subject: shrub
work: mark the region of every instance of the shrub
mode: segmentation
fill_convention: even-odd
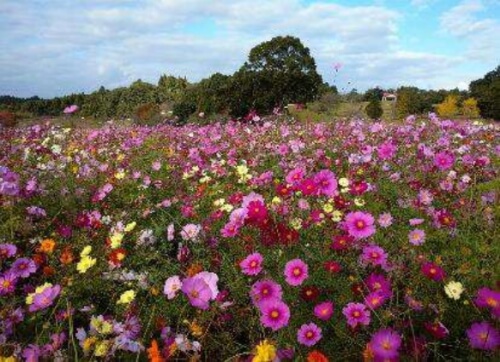
[[[15,127],[17,124],[17,118],[15,114],[9,111],[0,111],[0,125],[4,127]]]
[[[464,100],[462,104],[462,114],[466,117],[470,119],[479,118],[480,113],[477,100],[473,98],[469,98],[465,100]]]
[[[456,116],[458,113],[459,108],[458,107],[458,100],[457,96],[453,95],[448,95],[444,101],[436,106],[436,109],[439,116],[449,118]]]
[[[173,115],[177,117],[178,118],[178,122],[181,124],[185,123],[191,114],[193,114],[196,110],[196,105],[188,101],[183,101],[178,103],[174,104],[173,109]]]
[[[374,120],[378,119],[382,116],[383,112],[382,105],[381,107],[381,102],[378,97],[374,97],[367,106],[365,110],[365,111],[369,118],[374,119]]]

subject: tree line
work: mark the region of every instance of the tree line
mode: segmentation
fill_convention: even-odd
[[[381,115],[380,103],[384,90],[377,88],[370,89],[363,93],[358,93],[354,88],[350,93],[339,95],[336,87],[325,82],[317,71],[315,61],[309,50],[298,38],[290,36],[280,36],[262,43],[251,49],[246,62],[232,75],[216,73],[196,83],[191,83],[185,78],[163,74],[155,85],[139,79],[127,87],[122,87],[111,90],[102,87],[89,94],[81,93],[47,99],[37,97],[21,98],[10,96],[0,96],[0,110],[37,116],[59,116],[65,107],[74,104],[80,106],[79,115],[86,117],[102,118],[126,118],[131,117],[141,120],[153,120],[162,118],[161,111],[169,110],[182,121],[194,113],[215,114],[223,114],[233,117],[241,117],[253,110],[261,114],[271,113],[276,107],[281,108],[292,102],[303,104],[329,97],[339,102],[354,102],[369,101],[367,112],[377,118]],[[397,93],[396,114],[401,117],[411,114],[419,114],[434,111],[438,105],[448,101],[442,109],[447,110],[467,106],[473,96],[482,117],[500,119],[500,67],[471,83],[469,91],[449,90],[423,90],[416,87],[402,87],[385,91]]]

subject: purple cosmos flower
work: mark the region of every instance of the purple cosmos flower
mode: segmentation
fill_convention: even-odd
[[[282,289],[280,285],[272,280],[266,279],[257,282],[253,284],[252,289],[251,287],[250,295],[254,304],[258,306],[265,302],[275,299],[282,299]]]
[[[321,328],[316,325],[316,324],[312,322],[308,324],[303,324],[300,328],[297,333],[297,339],[299,343],[304,345],[310,347],[316,344],[322,337],[322,332]]]
[[[425,233],[423,230],[419,229],[414,229],[409,233],[408,237],[411,244],[416,246],[421,245],[424,243],[425,239]]]
[[[447,151],[444,151],[437,153],[434,158],[434,165],[438,167],[441,170],[445,170],[449,169],[454,166],[453,165],[455,160],[453,155],[449,152]]]
[[[368,325],[370,322],[370,312],[363,303],[355,303],[351,302],[344,307],[342,312],[347,319],[347,323],[354,329],[358,324],[364,325]]]
[[[490,350],[494,350],[500,346],[500,333],[493,327],[487,322],[473,323],[470,328],[466,331],[471,347],[475,349]]]
[[[14,292],[16,285],[17,279],[17,275],[11,271],[8,271],[2,275],[0,275],[0,295],[6,295],[11,293]]]
[[[0,258],[4,259],[9,258],[15,255],[17,251],[17,247],[15,245],[11,244],[0,244]]]
[[[400,335],[394,331],[390,329],[382,329],[375,333],[371,338],[370,345],[376,359],[385,360],[393,360],[397,358],[399,354],[399,350],[401,346],[402,340]]]
[[[18,277],[25,278],[29,277],[31,274],[35,273],[37,268],[35,263],[32,259],[26,258],[22,258],[18,259],[13,263],[11,267],[11,271]]]
[[[31,344],[30,344],[23,350],[22,355],[26,362],[38,362],[40,359],[42,352],[39,346]]]
[[[332,317],[333,313],[334,307],[333,303],[331,301],[328,301],[317,304],[314,309],[314,315],[318,318],[324,321],[328,320]]]
[[[192,306],[205,310],[209,308],[209,302],[212,296],[212,292],[208,284],[201,278],[192,277],[184,279],[181,289],[184,294],[188,297],[190,302]]]
[[[33,296],[33,301],[29,308],[29,312],[34,312],[45,309],[51,306],[56,297],[60,294],[61,287],[58,285],[46,287],[42,292],[38,293]]]
[[[332,171],[328,170],[320,170],[314,177],[314,182],[316,185],[317,190],[320,195],[324,195],[329,197],[333,197],[337,189],[338,185],[335,175]]]
[[[307,264],[300,259],[294,259],[290,261],[285,265],[284,273],[286,280],[288,284],[293,286],[297,286],[302,284],[304,280],[308,278],[308,268]]]
[[[385,266],[387,263],[387,254],[384,249],[379,246],[375,245],[369,245],[364,247],[362,252],[361,259],[362,264],[370,264],[374,266]]]
[[[288,305],[282,301],[277,299],[273,299],[271,300],[267,300],[260,305],[261,316],[260,319],[261,323],[264,327],[268,327],[275,331],[288,325],[288,323],[290,316],[290,311]]]
[[[359,239],[363,238],[367,238],[375,233],[374,219],[371,214],[359,211],[348,213],[345,218],[345,224],[347,228],[348,233],[355,238]]]
[[[240,266],[244,274],[253,276],[258,274],[262,271],[262,267],[263,257],[260,253],[256,252],[247,256],[244,260],[240,262]]]

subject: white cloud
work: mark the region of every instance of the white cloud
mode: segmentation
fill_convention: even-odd
[[[26,96],[36,94],[51,96],[77,91],[91,91],[102,85],[109,87],[125,85],[138,78],[153,82],[163,73],[185,76],[194,82],[215,72],[232,73],[243,63],[250,49],[257,44],[274,36],[287,34],[297,36],[309,47],[326,81],[333,81],[332,64],[339,61],[345,64],[336,81],[363,89],[376,85],[393,86],[404,83],[438,87],[450,82],[454,65],[462,61],[462,57],[449,57],[436,54],[405,51],[401,46],[399,28],[404,16],[389,6],[348,6],[330,3],[324,0],[308,5],[298,0],[224,0],[213,2],[198,0],[158,0],[132,1],[108,0],[74,1],[56,0],[26,5],[27,1],[6,0],[0,3],[0,45],[4,50],[0,58],[0,94],[11,93]],[[190,26],[199,22],[213,24],[210,35],[190,30]],[[466,21],[470,28],[486,34],[488,26],[473,17]],[[443,18],[441,22],[454,27],[453,20]],[[470,29],[462,34],[453,33],[454,36],[469,37]],[[423,0],[413,0],[422,6]]]

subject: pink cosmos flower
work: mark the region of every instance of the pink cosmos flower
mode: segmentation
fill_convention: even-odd
[[[452,168],[455,160],[453,155],[449,152],[447,151],[444,151],[437,153],[434,158],[434,165],[438,167],[439,170],[446,170]]]
[[[361,262],[366,265],[366,264],[370,264],[374,266],[383,266],[387,265],[387,254],[384,249],[379,246],[375,245],[369,245],[364,247],[362,253],[361,258]]]
[[[200,232],[201,231],[201,227],[200,225],[192,224],[186,224],[182,229],[180,233],[183,240],[195,240]]]
[[[165,282],[164,289],[164,293],[167,297],[168,299],[172,299],[176,296],[178,291],[182,289],[182,283],[179,276],[175,275],[168,278]]]
[[[230,223],[225,224],[223,228],[220,230],[222,237],[227,238],[231,238],[235,236],[239,233],[239,224],[232,222],[228,222]]]
[[[314,181],[317,187],[318,192],[320,195],[324,195],[330,197],[334,196],[338,186],[337,180],[334,173],[329,170],[320,170],[314,177]]]
[[[499,331],[492,326],[487,322],[473,323],[470,328],[466,331],[471,347],[475,349],[488,350],[495,351],[500,345],[500,335]]]
[[[345,224],[350,235],[357,239],[366,238],[374,234],[375,232],[374,220],[373,216],[368,213],[358,211],[348,213],[345,218]]]
[[[333,314],[334,306],[332,302],[331,301],[328,301],[317,304],[314,309],[314,315],[318,318],[325,321],[329,320],[332,316]]]
[[[295,169],[290,171],[285,178],[285,180],[288,184],[293,185],[299,184],[298,183],[302,180],[305,175],[305,170],[302,168],[297,168]]]
[[[210,288],[206,282],[201,278],[192,277],[184,279],[181,289],[184,294],[188,297],[191,305],[198,308],[205,310],[209,308],[209,302],[211,298],[212,294]]]
[[[174,233],[175,231],[174,224],[172,223],[168,225],[167,230],[167,239],[168,241],[172,241],[174,238]]]
[[[307,264],[300,259],[293,259],[288,262],[285,266],[284,273],[286,282],[290,285],[295,286],[301,285],[304,280],[308,278],[308,268]]]
[[[386,228],[392,225],[393,221],[393,218],[391,214],[389,213],[384,213],[380,215],[377,221],[381,227]]]
[[[17,281],[17,276],[14,272],[9,271],[2,275],[0,273],[0,296],[1,296],[13,293],[15,290],[16,285]]]
[[[218,296],[219,292],[217,284],[219,279],[217,275],[218,274],[216,274],[212,272],[205,271],[197,273],[194,277],[195,278],[199,278],[205,281],[205,282],[208,286],[211,292],[211,296],[210,298],[211,300],[215,300]]]
[[[409,222],[410,226],[416,226],[421,224],[426,220],[418,218],[412,218],[414,219],[410,219]]]
[[[240,266],[244,274],[253,276],[258,274],[262,271],[262,267],[263,257],[260,253],[256,252],[247,256],[244,260],[240,262]]]
[[[353,328],[355,328],[358,324],[363,325],[368,325],[370,322],[370,312],[363,303],[355,303],[351,302],[344,307],[342,312],[347,319],[347,324]]]
[[[375,356],[376,360],[391,361],[396,359],[399,355],[399,350],[401,347],[402,339],[400,335],[394,331],[390,329],[382,329],[375,333],[372,337],[370,342],[370,346]]]
[[[289,320],[290,316],[290,311],[288,305],[282,301],[278,299],[273,299],[271,300],[267,300],[260,305],[261,316],[260,319],[261,323],[264,327],[268,327],[275,331],[280,329],[288,325]]]
[[[370,292],[377,292],[382,294],[388,298],[392,296],[392,289],[390,281],[383,275],[375,273],[371,273],[364,281]]]
[[[253,284],[250,291],[250,295],[252,300],[254,304],[258,306],[273,299],[282,299],[282,289],[280,285],[272,280],[268,279],[264,279]]]
[[[391,142],[385,142],[378,147],[377,150],[378,155],[381,160],[388,160],[394,157],[397,151],[397,147]]]
[[[316,344],[322,337],[322,332],[321,328],[316,325],[316,324],[312,322],[308,324],[303,324],[300,328],[297,333],[297,339],[300,344],[310,347]]]
[[[422,245],[425,241],[425,232],[422,230],[418,229],[414,229],[408,234],[409,242],[413,245],[417,245],[415,246]]]

